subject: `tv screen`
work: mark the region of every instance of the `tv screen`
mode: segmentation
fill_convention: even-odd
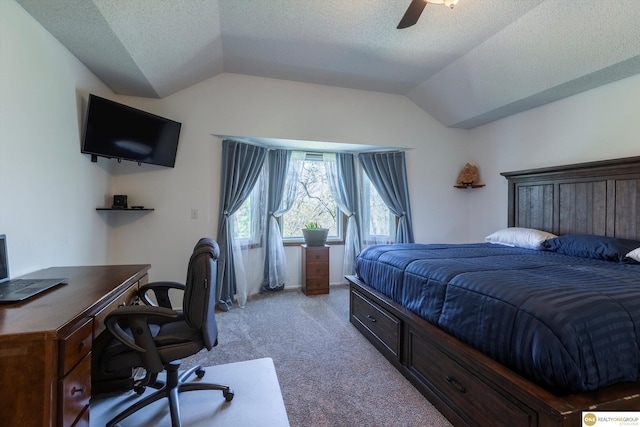
[[[174,167],[180,131],[181,123],[90,94],[89,98],[83,143],[81,151],[92,155],[92,160],[96,160],[95,156],[128,160],[140,163],[146,163],[170,167]]]

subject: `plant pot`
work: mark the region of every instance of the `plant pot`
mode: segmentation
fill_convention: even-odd
[[[329,229],[302,229],[303,234],[306,245],[311,247],[316,246],[324,246],[326,242]]]

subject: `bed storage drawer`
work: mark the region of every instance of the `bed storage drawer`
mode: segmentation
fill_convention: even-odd
[[[399,319],[367,298],[359,292],[351,290],[351,322],[362,332],[375,340],[373,344],[378,343],[378,347],[391,353],[395,358],[399,358],[400,350],[400,331],[401,323]]]
[[[470,425],[498,425],[537,426],[536,412],[519,402],[509,399],[496,388],[488,384],[439,349],[436,343],[424,338],[410,330],[407,366],[410,372],[415,375],[446,403],[449,407],[458,408],[458,416]]]

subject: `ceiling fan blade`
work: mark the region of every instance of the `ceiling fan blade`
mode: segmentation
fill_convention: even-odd
[[[397,29],[401,29],[406,28],[412,26],[416,24],[424,9],[427,3],[427,0],[412,0],[412,1],[408,8],[397,27]]]

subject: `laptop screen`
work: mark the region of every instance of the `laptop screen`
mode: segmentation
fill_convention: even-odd
[[[0,233],[0,284],[9,280],[9,270],[7,252],[6,235]]]

